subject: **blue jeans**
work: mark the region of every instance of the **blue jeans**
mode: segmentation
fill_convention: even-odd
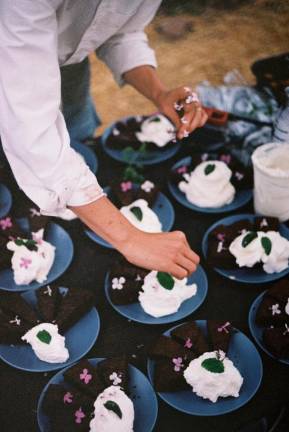
[[[66,66],[60,68],[61,74],[61,84],[62,110],[70,137],[73,140],[82,141],[93,136],[96,128],[101,124],[100,119],[97,114],[90,94],[90,71],[88,58],[80,63]]]

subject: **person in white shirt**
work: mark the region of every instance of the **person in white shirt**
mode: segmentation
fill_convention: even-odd
[[[207,117],[200,104],[191,98],[191,90],[186,87],[168,90],[157,76],[154,52],[148,45],[144,29],[154,16],[160,4],[161,0],[0,0],[0,134],[4,151],[19,185],[28,197],[38,205],[42,213],[57,216],[69,208],[95,232],[109,242],[131,262],[144,268],[170,272],[176,277],[183,278],[196,269],[199,258],[191,249],[184,234],[178,231],[158,234],[147,234],[133,227],[105,196],[95,177],[81,158],[70,146],[70,139],[62,110],[60,67],[84,69],[79,78],[79,88],[85,96],[85,103],[79,104],[79,111],[65,113],[76,123],[85,118],[81,109],[91,109],[91,119],[94,115],[89,101],[87,55],[95,50],[98,57],[105,62],[120,85],[128,83],[150,100],[176,124],[178,139],[204,124]],[[173,106],[183,100],[185,108],[184,121],[180,120]],[[66,71],[62,69],[64,79]]]

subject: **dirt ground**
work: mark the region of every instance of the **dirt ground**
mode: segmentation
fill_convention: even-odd
[[[275,12],[262,6],[245,6],[235,11],[222,11],[208,10],[200,16],[189,16],[193,22],[193,32],[187,34],[183,39],[176,41],[170,41],[156,31],[156,25],[165,18],[158,15],[147,29],[150,45],[155,49],[159,66],[159,73],[168,88],[176,87],[184,84],[194,86],[200,81],[207,80],[216,85],[221,84],[226,73],[233,69],[238,69],[250,85],[254,83],[254,77],[250,70],[251,63],[256,59],[288,51],[289,33],[289,9]],[[92,70],[92,94],[103,123],[102,127],[97,131],[97,135],[110,123],[124,116],[135,114],[146,114],[154,111],[153,105],[129,86],[124,86],[121,90],[115,83],[109,70],[93,54],[91,58]]]

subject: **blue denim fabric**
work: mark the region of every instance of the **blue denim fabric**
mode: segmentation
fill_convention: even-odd
[[[93,136],[96,129],[101,123],[100,119],[96,112],[90,93],[90,71],[88,58],[81,62],[81,63],[65,66],[60,69],[61,73],[61,84],[62,110],[70,137],[73,140],[82,141]]]

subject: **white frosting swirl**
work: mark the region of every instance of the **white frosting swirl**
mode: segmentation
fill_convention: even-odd
[[[58,333],[58,326],[51,323],[42,323],[35,326],[28,331],[21,339],[25,341],[30,344],[36,356],[41,360],[50,363],[62,363],[67,361],[69,357],[69,353],[65,345],[65,337]],[[42,331],[48,332],[51,337],[51,339],[49,343],[42,342],[37,336],[37,334]]]
[[[14,241],[10,241],[6,244],[8,249],[14,252],[11,260],[15,283],[19,285],[27,285],[35,280],[39,283],[43,283],[47,278],[47,276],[53,264],[55,256],[55,247],[49,243],[43,240],[43,230],[38,231],[40,232],[34,234],[34,238],[38,240],[36,246],[38,250],[29,250],[25,245],[18,246]]]
[[[191,361],[189,365],[184,371],[184,377],[188,384],[192,387],[192,391],[202,398],[207,399],[214,403],[218,400],[219,397],[230,397],[228,396],[238,397],[240,389],[243,383],[243,379],[240,373],[234,365],[232,361],[225,357],[224,353],[220,351],[221,356],[224,368],[224,372],[220,373],[210,372],[202,366],[202,362],[207,359],[212,358],[217,359],[217,352],[208,352],[203,354],[199,357]]]
[[[89,432],[111,432],[115,431],[120,432],[133,432],[134,414],[134,407],[132,402],[119,386],[110,386],[103,391],[97,398],[94,404],[94,418],[90,422],[90,427]],[[122,414],[121,418],[114,412],[112,410],[108,410],[104,405],[107,401],[114,401],[119,407]]]
[[[139,141],[143,142],[147,142],[154,143],[158,147],[163,147],[175,138],[175,129],[173,125],[164,115],[160,114],[155,115],[151,116],[142,122],[141,127],[141,132],[136,132],[136,136]]]
[[[185,194],[188,201],[197,206],[202,207],[214,208],[221,207],[232,202],[235,195],[235,189],[230,182],[230,179],[232,175],[231,171],[225,163],[221,161],[205,161],[196,166],[194,170],[189,174],[183,174],[184,180],[179,183],[179,189]],[[210,164],[215,167],[212,172],[206,174],[206,170]]]
[[[245,247],[242,246],[243,239],[249,232],[245,232],[239,236],[230,244],[229,249],[230,253],[236,258],[236,263],[241,267],[251,267],[260,262],[263,262],[263,268],[266,273],[278,273],[286,269],[289,264],[289,241],[285,238],[281,236],[279,232],[273,231],[263,232],[258,230],[257,237],[253,240]],[[267,255],[262,245],[261,241],[263,237],[269,238],[272,246],[269,255]]]
[[[183,302],[196,294],[197,290],[197,285],[195,284],[187,285],[187,278],[180,280],[173,278],[174,282],[174,287],[170,290],[163,287],[157,279],[157,271],[151,271],[144,279],[142,290],[139,294],[139,300],[142,307],[146,313],[156,318],[168,315],[177,312]]]
[[[154,233],[162,231],[162,225],[157,215],[148,205],[147,201],[143,199],[139,199],[127,206],[123,206],[120,210],[123,215],[136,227],[142,231]],[[140,207],[142,214],[142,220],[138,220],[136,216],[130,210],[134,207]]]

